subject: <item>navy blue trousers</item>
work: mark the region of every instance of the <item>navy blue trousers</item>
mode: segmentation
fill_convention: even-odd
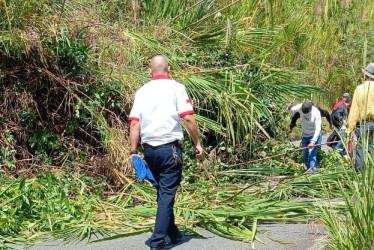
[[[146,147],[144,151],[145,160],[147,163],[156,181],[159,185],[157,189],[157,202],[158,206],[157,211],[154,231],[150,243],[150,247],[157,247],[164,242],[165,237],[168,236],[174,240],[180,232],[175,224],[173,208],[176,192],[181,180],[182,168],[182,150],[180,146],[176,145],[162,145],[157,147]]]

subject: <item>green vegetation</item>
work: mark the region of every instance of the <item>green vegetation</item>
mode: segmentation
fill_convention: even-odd
[[[340,183],[337,192],[339,196],[343,197],[346,208],[345,210],[337,211],[331,210],[327,207],[323,209],[323,220],[329,232],[330,240],[327,246],[331,249],[372,249],[374,245],[374,235],[373,231],[374,227],[374,195],[373,191],[374,173],[374,164],[373,155],[366,152],[365,159],[365,170],[360,173],[353,175],[348,174],[344,176],[344,183]],[[331,190],[326,189],[325,194],[329,194]]]
[[[284,110],[285,103],[310,97],[318,104],[329,108],[345,92],[351,92],[362,79],[361,67],[374,56],[373,33],[374,4],[373,0],[208,0],[204,1],[176,0],[108,0],[0,0],[0,244],[11,243],[32,244],[48,236],[71,240],[99,234],[110,237],[111,233],[121,231],[126,236],[152,229],[155,195],[151,186],[136,183],[129,162],[128,125],[126,121],[135,90],[150,78],[147,74],[148,58],[160,52],[167,57],[172,68],[172,77],[185,84],[193,101],[208,157],[202,165],[186,156],[184,181],[176,204],[178,223],[193,231],[198,224],[220,235],[253,243],[256,238],[256,225],[265,221],[304,221],[310,217],[323,220],[329,230],[331,248],[369,249],[373,246],[372,167],[374,163],[369,161],[365,172],[358,174],[351,171],[351,164],[334,154],[325,157],[317,175],[304,176],[300,156],[286,143],[289,139],[286,132],[289,119]],[[231,165],[283,152],[290,153],[274,160],[235,167]],[[345,204],[328,204],[328,199],[343,198]],[[187,156],[194,156],[188,141],[185,149]]]
[[[49,237],[63,238],[67,240],[73,240],[77,238],[90,238],[94,235],[100,234],[110,238],[111,233],[122,232],[126,235],[131,235],[149,230],[153,227],[152,217],[156,211],[155,202],[156,195],[154,189],[149,185],[135,183],[131,181],[122,188],[117,194],[108,196],[105,193],[105,180],[74,174],[67,176],[64,172],[46,173],[34,179],[26,180],[22,178],[14,179],[1,179],[3,184],[0,189],[1,219],[0,236],[3,243],[8,242],[22,244],[33,244],[44,238]],[[227,183],[218,185],[206,180],[203,174],[201,179],[194,183],[188,183],[184,181],[176,203],[176,213],[179,224],[184,225],[185,229],[194,231],[196,225],[204,227],[227,238],[244,240],[249,242],[257,237],[252,238],[253,222],[291,221],[297,222],[309,220],[311,216],[321,215],[320,207],[325,205],[312,199],[325,196],[322,190],[324,186],[338,190],[338,183],[344,175],[341,169],[335,173],[324,173],[314,176],[287,176],[280,178],[269,173],[260,177],[263,170],[258,170],[258,185],[243,189],[244,182],[238,179],[232,184]],[[191,174],[191,170],[187,168],[186,172],[187,176]],[[337,204],[334,208],[339,209],[341,205]]]

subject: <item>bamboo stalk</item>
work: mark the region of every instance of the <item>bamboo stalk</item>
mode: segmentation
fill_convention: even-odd
[[[6,3],[6,1],[4,0],[2,1],[4,6],[4,10],[6,14],[9,28],[10,31],[12,28],[12,27],[9,15],[8,10]]]

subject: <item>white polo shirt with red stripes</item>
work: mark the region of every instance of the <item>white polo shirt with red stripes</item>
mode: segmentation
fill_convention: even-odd
[[[183,139],[183,131],[181,125],[182,118],[186,115],[195,114],[192,105],[185,88],[182,84],[174,80],[169,79],[167,75],[155,75],[150,82],[147,83],[137,90],[133,106],[128,119],[130,121],[134,120],[140,122],[140,130],[141,144],[146,143],[152,146],[157,146],[179,140]]]

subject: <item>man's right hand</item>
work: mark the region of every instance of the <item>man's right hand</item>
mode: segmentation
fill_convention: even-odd
[[[312,142],[306,147],[309,149],[313,148],[315,145],[315,144],[316,143]]]
[[[203,150],[201,146],[202,145],[196,145],[195,148],[195,153],[196,153],[195,155],[197,159],[202,160],[203,158]]]
[[[288,111],[289,110],[293,107],[293,103],[289,103],[287,106]]]

